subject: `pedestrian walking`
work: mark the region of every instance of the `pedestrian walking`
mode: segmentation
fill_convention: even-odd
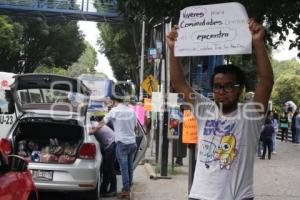
[[[300,113],[298,112],[300,111],[296,110],[293,115],[292,120],[291,126],[292,136],[292,141],[293,143],[297,143],[296,140],[297,142],[296,129],[296,116]]]
[[[214,97],[213,101],[196,92],[187,84],[181,65],[180,58],[174,57],[174,48],[177,37],[177,32],[175,26],[167,36],[167,40],[170,51],[170,74],[172,86],[177,93],[183,94],[186,105],[190,105],[198,122],[201,126],[198,127],[198,154],[195,172],[193,182],[189,196],[192,199],[200,199],[213,200],[217,199],[232,200],[254,199],[253,184],[253,173],[255,156],[261,128],[264,123],[269,99],[273,85],[273,72],[264,43],[264,36],[265,32],[263,27],[252,19],[249,19],[249,28],[252,35],[252,43],[255,50],[258,76],[258,81],[253,100],[244,104],[239,104],[238,102],[245,85],[245,76],[239,67],[232,65],[222,65],[215,68],[214,73],[211,78]]]
[[[93,117],[92,122],[91,120],[92,129],[90,132],[90,134],[95,136],[97,140],[100,144],[101,150],[103,157],[103,181],[101,185],[100,192],[101,192],[100,196],[105,197],[111,197],[116,196],[117,192],[117,183],[116,174],[114,169],[116,158],[115,147],[116,149],[115,138],[115,134],[113,130],[107,126],[101,124],[99,119],[96,118],[98,117]],[[108,186],[110,186],[109,190]]]
[[[273,128],[272,122],[271,120],[267,118],[261,134],[261,139],[263,143],[263,153],[261,159],[265,160],[266,151],[268,148],[268,157],[269,161],[271,159],[271,155],[273,148],[272,136],[275,131],[274,130],[274,126]]]
[[[278,153],[276,151],[276,139],[278,132],[279,128],[279,124],[277,119],[276,119],[273,111],[270,111],[268,117],[271,120],[273,128],[274,128],[274,131],[272,135],[272,153],[274,154]]]
[[[112,121],[115,133],[116,151],[116,156],[120,167],[122,178],[123,187],[121,192],[117,195],[119,199],[124,199],[122,198],[130,199],[130,189],[132,185],[133,173],[133,162],[135,153],[137,148],[136,139],[135,129],[137,128],[137,119],[134,111],[130,108],[124,102],[125,97],[124,93],[120,88],[116,86],[113,94],[111,98],[114,102],[114,106],[104,118],[103,121],[106,124]]]
[[[300,112],[298,112],[298,113],[295,120],[295,124],[296,132],[295,141],[299,146],[300,144]]]
[[[281,141],[284,141],[284,137],[286,142],[288,139],[288,129],[289,125],[288,120],[287,112],[284,112],[280,118],[280,122],[281,134]]]

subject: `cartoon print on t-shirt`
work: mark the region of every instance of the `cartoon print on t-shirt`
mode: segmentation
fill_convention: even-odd
[[[220,168],[222,169],[225,167],[228,171],[231,167],[231,165],[236,155],[236,139],[234,135],[232,134],[227,134],[229,135],[224,135],[221,139],[220,143],[215,153],[215,158],[220,161]]]
[[[235,157],[237,156],[237,152],[236,148],[237,144],[236,138],[234,134],[233,135],[236,123],[235,121],[218,119],[216,120],[207,120],[204,127],[203,133],[203,137],[200,138],[198,149],[199,152],[198,157],[199,161],[205,163],[205,166],[211,163],[215,162],[219,162],[220,169],[225,169],[230,170]]]

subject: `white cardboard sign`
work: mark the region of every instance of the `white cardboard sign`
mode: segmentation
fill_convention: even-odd
[[[193,56],[216,55],[245,54],[250,54],[252,51],[252,47],[251,34],[248,25],[248,16],[246,10],[242,4],[233,2],[234,3],[213,4],[209,5],[188,7],[182,10],[181,10],[179,23],[178,36],[177,40],[175,43],[175,56]]]
[[[159,92],[152,92],[152,100],[151,102],[152,112],[163,112],[164,108],[163,105],[164,107],[164,103],[163,94]]]

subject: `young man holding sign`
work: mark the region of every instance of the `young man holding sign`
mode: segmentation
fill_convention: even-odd
[[[191,199],[208,200],[249,200],[254,198],[253,187],[253,175],[256,146],[259,139],[260,131],[264,121],[264,116],[267,110],[268,101],[273,87],[273,71],[267,53],[264,42],[264,28],[252,19],[249,19],[249,28],[252,38],[252,44],[255,51],[258,77],[258,81],[253,101],[243,104],[238,103],[240,95],[241,95],[245,84],[245,80],[243,72],[237,67],[233,65],[224,65],[216,67],[212,79],[212,85],[214,96],[214,102],[197,93],[187,84],[181,65],[180,58],[174,56],[174,48],[177,37],[177,28],[173,28],[169,34],[167,40],[170,51],[171,79],[172,85],[176,92],[183,94],[186,103],[190,105],[198,122],[198,155],[193,184],[189,196]]]

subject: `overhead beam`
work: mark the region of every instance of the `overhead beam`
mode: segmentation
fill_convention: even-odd
[[[51,18],[59,20],[83,20],[88,21],[103,22],[116,23],[120,23],[122,22],[122,18],[118,12],[101,11],[93,12],[87,12],[79,10],[56,9],[46,8],[33,8],[21,6],[1,5],[0,6],[0,14],[3,15],[8,15],[24,17],[42,17]]]

